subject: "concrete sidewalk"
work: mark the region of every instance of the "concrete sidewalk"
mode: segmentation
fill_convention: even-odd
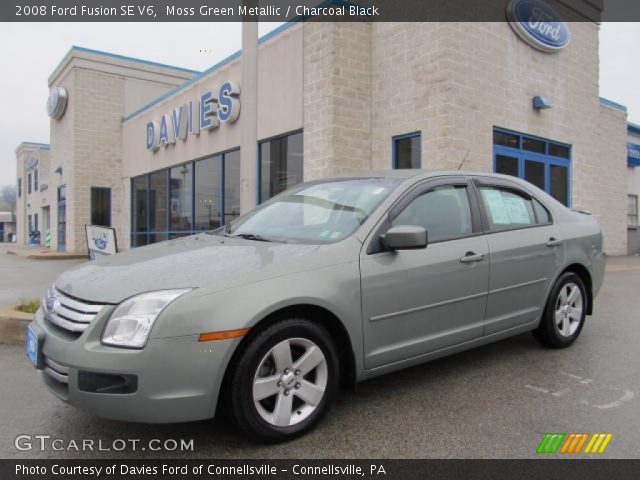
[[[611,256],[607,257],[606,272],[610,272],[632,270],[640,269],[640,255],[630,255],[626,256]]]
[[[55,251],[43,246],[32,246],[14,245],[12,244],[6,248],[6,254],[18,256],[30,259],[45,260],[58,260],[81,259],[87,259],[88,254],[79,254]]]

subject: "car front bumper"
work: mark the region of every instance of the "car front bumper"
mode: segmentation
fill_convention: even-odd
[[[68,334],[47,321],[40,309],[36,314],[32,327],[43,337],[42,350],[44,365],[41,375],[45,384],[52,393],[65,402],[101,417],[119,420],[150,423],[169,423],[201,420],[213,417],[226,365],[239,339],[198,342],[198,337],[193,335],[167,338],[151,338],[143,349],[137,350],[112,347],[101,344],[100,335],[110,312],[100,313],[78,338]],[[117,377],[134,379],[135,387],[118,393],[87,391],[86,382],[79,382],[79,378],[100,376],[105,373],[107,378]]]

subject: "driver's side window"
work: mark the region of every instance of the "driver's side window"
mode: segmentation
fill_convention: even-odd
[[[432,189],[415,198],[392,222],[392,226],[405,225],[416,225],[425,228],[428,233],[428,239],[429,243],[462,237],[472,233],[471,211],[467,191],[467,187],[455,185],[443,185]]]

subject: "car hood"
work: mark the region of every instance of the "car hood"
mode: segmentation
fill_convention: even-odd
[[[67,294],[81,299],[115,304],[133,295],[154,290],[209,286],[216,283],[222,285],[230,280],[245,276],[254,271],[277,265],[280,271],[283,264],[293,262],[319,249],[319,245],[289,244],[254,241],[215,235],[201,234],[183,239],[169,241],[135,249],[85,264],[62,274],[55,282],[55,286]]]

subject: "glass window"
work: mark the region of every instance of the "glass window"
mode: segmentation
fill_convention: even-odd
[[[638,227],[638,195],[628,195],[628,226],[633,227]]]
[[[303,178],[303,137],[302,132],[266,141],[260,144],[260,174],[261,178],[260,193],[260,201],[262,202],[302,182]]]
[[[19,178],[18,181],[18,197],[21,197],[22,191],[22,185],[21,178]]]
[[[221,202],[220,202],[222,171],[222,155],[215,156],[195,162],[195,222],[194,226],[196,231],[204,231],[213,230],[221,226]]]
[[[533,203],[537,224],[546,224],[551,223],[551,218],[550,214],[546,208],[537,200],[533,198]]]
[[[496,155],[495,160],[495,172],[501,174],[510,175],[518,178],[518,158],[502,155]]]
[[[90,221],[92,225],[111,227],[111,188],[91,187],[91,214]]]
[[[263,240],[296,243],[310,243],[319,244],[335,242],[346,238],[362,224],[381,202],[401,181],[397,179],[381,178],[365,178],[359,179],[325,181],[294,187],[286,193],[268,200],[257,209],[243,216],[231,224],[227,232],[231,235],[257,237]]]
[[[240,149],[224,154],[224,209],[225,215],[224,222],[228,223],[240,215]]]
[[[34,176],[34,187],[33,187],[35,192],[39,191],[38,190],[38,170],[35,170],[33,174]]]
[[[193,211],[193,164],[189,163],[170,169],[170,220],[169,231],[193,231],[192,209]]]
[[[412,201],[393,221],[392,225],[415,225],[424,227],[427,231],[429,243],[468,235],[472,233],[471,214],[466,187],[448,185],[435,188],[421,195]]]
[[[522,137],[522,149],[525,150],[545,154],[546,152],[546,142],[526,137]]]
[[[569,147],[552,143],[549,143],[548,147],[549,151],[549,155],[563,158],[568,159],[570,158],[570,151]]]
[[[537,161],[525,160],[525,180],[526,180],[539,188],[543,190],[545,189],[545,164]]]
[[[495,187],[481,187],[480,189],[482,198],[489,222],[491,230],[510,228],[516,228],[535,225],[536,221],[532,201],[531,199],[511,190]]]
[[[394,168],[401,169],[417,169],[421,168],[421,134],[419,133],[402,136],[394,138],[393,146],[394,150]]]
[[[514,133],[510,133],[494,130],[494,140],[495,172],[517,176],[526,180],[551,195],[566,206],[570,205],[569,190],[570,146],[563,145],[542,139],[536,139]],[[505,146],[511,147],[506,150]]]
[[[550,167],[550,195],[564,205],[568,205],[569,200],[568,195],[568,168],[563,166],[551,164]]]
[[[30,172],[28,175],[28,194],[31,194],[32,190],[32,176]]]
[[[135,177],[132,181],[132,232],[135,233],[148,231],[148,176]],[[146,242],[146,233],[145,235],[145,244]]]
[[[495,145],[499,145],[519,149],[521,144],[519,143],[520,137],[517,135],[500,131],[498,130],[494,130],[493,135],[493,140]]]
[[[168,170],[162,171],[150,174],[149,193],[149,231],[167,231],[167,223],[168,217],[167,213],[168,197]]]

